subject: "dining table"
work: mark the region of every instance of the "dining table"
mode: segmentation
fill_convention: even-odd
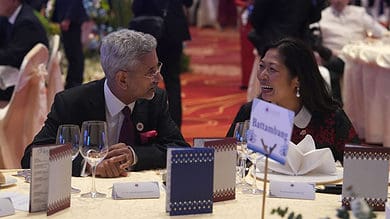
[[[70,207],[60,211],[48,217],[76,219],[116,218],[114,219],[127,218],[172,218],[166,211],[166,195],[165,188],[162,182],[162,177],[164,170],[149,170],[138,172],[129,172],[128,177],[110,178],[96,178],[96,186],[98,191],[107,194],[107,198],[84,198],[80,197],[80,193],[71,194],[71,205]],[[341,195],[319,193],[315,193],[315,200],[294,199],[271,197],[270,198],[267,191],[265,202],[265,218],[282,218],[279,216],[271,213],[272,209],[280,208],[284,209],[288,206],[288,211],[296,214],[300,214],[305,218],[315,219],[316,218],[336,218],[337,209],[341,207]],[[262,210],[262,195],[243,194],[237,187],[235,199],[226,201],[214,202],[213,207],[213,212],[208,214],[204,214],[180,216],[174,216],[174,218],[247,218],[261,218]],[[111,196],[113,184],[123,182],[158,182],[160,193],[160,198],[115,200]],[[30,184],[26,182],[24,178],[13,176],[17,170],[9,169],[0,170],[7,177],[17,178],[15,184],[5,187],[0,187],[0,198],[6,195],[15,195],[28,197],[30,190]],[[91,187],[91,177],[72,177],[71,183],[73,187],[80,189],[82,193],[88,192]],[[27,210],[16,210],[15,214],[5,217],[10,219],[19,218],[41,218],[46,217],[46,212],[29,213]],[[384,218],[385,212],[376,212],[378,218]],[[257,180],[258,187],[263,189],[263,181]],[[250,174],[246,177],[247,182],[252,182],[252,178]],[[189,186],[188,190],[192,190]]]
[[[390,146],[390,53],[390,36],[383,39],[367,39],[363,41],[352,42],[344,46],[342,50],[341,57],[345,63],[344,74],[342,80],[342,96],[344,105],[343,108],[350,119],[360,138],[369,143]]]

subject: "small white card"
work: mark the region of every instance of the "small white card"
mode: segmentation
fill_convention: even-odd
[[[390,204],[387,202],[385,206],[385,213],[386,217],[384,218],[389,219],[390,219]]]
[[[293,182],[271,181],[270,184],[270,191],[269,196],[272,197],[292,198],[293,199],[303,199],[314,200],[315,198],[315,184],[313,183]]]
[[[16,192],[1,192],[0,195],[0,199],[3,198],[10,198],[15,209],[16,210],[28,212],[29,210],[29,194],[24,194]]]
[[[114,183],[113,185],[112,194],[112,198],[117,200],[126,199],[138,199],[155,198],[159,198],[160,194],[158,182],[129,182],[125,183]]]
[[[252,106],[250,121],[250,126],[247,135],[248,148],[254,151],[267,155],[274,160],[282,164],[284,164],[292,131],[294,119],[294,112],[285,108],[258,99],[254,99]]]
[[[10,198],[0,198],[0,217],[7,216],[15,214],[15,210],[13,206],[12,202]]]

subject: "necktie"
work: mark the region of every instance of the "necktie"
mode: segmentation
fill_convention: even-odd
[[[126,144],[130,146],[133,146],[134,144],[134,139],[135,135],[134,130],[134,126],[131,117],[131,109],[130,111],[129,107],[126,106],[122,109],[121,113],[122,112],[124,116],[124,119],[121,128],[119,138],[119,142],[125,143]]]

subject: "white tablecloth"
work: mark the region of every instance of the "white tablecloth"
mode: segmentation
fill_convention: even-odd
[[[71,207],[56,213],[51,217],[60,218],[82,219],[111,218],[117,219],[124,218],[172,218],[165,211],[165,191],[161,183],[161,176],[158,171],[148,171],[144,172],[131,173],[128,177],[109,179],[98,178],[96,184],[99,192],[107,193],[109,197],[102,199],[91,199],[81,198],[79,194],[72,194]],[[279,207],[289,207],[289,211],[293,211],[302,214],[303,218],[309,218],[313,219],[327,216],[331,218],[336,218],[336,209],[341,206],[340,195],[318,194],[317,192],[315,200],[305,200],[274,198],[267,197],[265,218],[280,218],[279,216],[271,215],[271,209]],[[258,196],[244,194],[237,192],[235,200],[226,201],[214,203],[212,214],[181,216],[176,216],[173,218],[219,218],[223,219],[236,218],[261,218],[262,195]],[[126,182],[129,181],[158,181],[160,185],[160,191],[161,197],[157,199],[112,200],[111,195],[111,187],[114,182]],[[23,178],[18,178],[18,184],[15,186],[0,190],[0,193],[16,191],[16,192],[28,194],[29,190],[29,184],[23,182]],[[87,192],[90,187],[91,178],[78,178],[72,177],[72,185],[82,190],[82,193]],[[21,211],[17,211],[15,215],[5,217],[10,219],[17,218],[39,218],[46,217],[46,212],[36,213],[30,213]],[[384,218],[384,212],[377,212],[378,218]],[[4,174],[9,176],[16,171],[9,171]],[[247,177],[248,182],[251,182],[251,178]],[[257,183],[262,187],[262,182]]]
[[[350,44],[343,47],[342,55],[345,62],[345,68],[343,80],[343,86],[342,91],[345,111],[351,120],[360,138],[364,138],[368,143],[382,143],[386,146],[390,146],[390,42],[385,43],[379,42],[364,43],[364,42]]]

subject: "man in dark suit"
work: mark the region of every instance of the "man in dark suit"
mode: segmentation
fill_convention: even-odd
[[[150,35],[123,29],[107,35],[103,40],[100,51],[101,55],[101,62],[106,78],[101,80],[91,82],[62,92],[56,95],[54,103],[43,128],[36,136],[31,144],[26,148],[22,163],[22,168],[29,168],[31,151],[33,145],[47,144],[54,143],[58,126],[62,124],[76,124],[81,126],[82,122],[88,120],[102,120],[108,122],[108,139],[111,146],[108,155],[97,168],[97,175],[104,177],[115,177],[121,175],[126,175],[125,169],[140,170],[166,167],[166,152],[167,146],[189,146],[184,140],[180,132],[168,113],[167,97],[165,92],[156,86],[161,79],[160,71],[161,65],[158,61],[156,50],[156,40]],[[132,124],[127,130],[133,130],[128,136],[133,136],[132,143],[121,143],[122,129],[122,122],[126,119],[120,110],[130,107]],[[82,168],[80,155],[73,163],[73,175],[79,175]]]
[[[182,119],[181,85],[180,84],[180,70],[181,58],[183,47],[183,41],[189,40],[191,39],[186,18],[183,11],[183,7],[190,7],[194,0],[134,0],[132,6],[133,12],[135,17],[145,15],[163,16],[165,23],[165,30],[163,36],[158,41],[157,53],[160,61],[164,63],[162,69],[162,73],[165,85],[168,95],[170,114],[179,128],[181,127]]]
[[[249,19],[254,29],[248,36],[258,51],[260,55],[262,54],[265,46],[271,43],[276,42],[285,37],[293,37],[301,39],[305,39],[307,34],[309,33],[309,23],[314,21],[311,20],[311,15],[313,8],[313,0],[291,0],[287,1],[281,0],[254,0],[254,7]]]
[[[33,10],[29,5],[25,4],[20,0],[2,0],[0,6],[0,65],[5,65],[20,68],[24,57],[37,43],[42,43],[48,46],[48,41],[46,32],[42,25],[36,16],[34,15]],[[4,90],[0,90],[0,100],[10,100],[14,88],[13,86]]]
[[[81,27],[84,21],[88,20],[88,15],[87,15],[83,5],[82,0],[56,0],[55,2],[53,14],[52,21],[59,23],[62,35],[61,37],[63,44],[66,57],[68,61],[68,68],[65,87],[67,89],[82,84],[83,80],[84,64],[84,58],[81,40]]]

